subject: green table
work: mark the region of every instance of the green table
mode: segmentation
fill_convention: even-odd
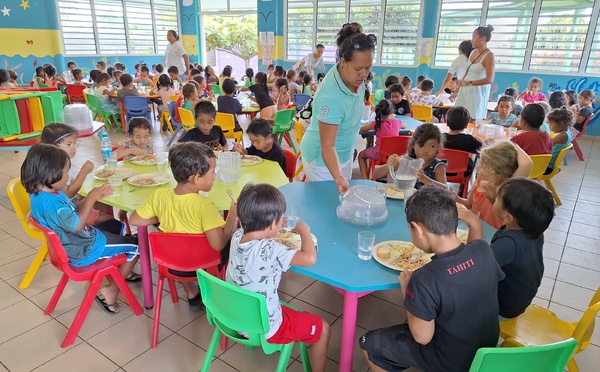
[[[208,196],[215,204],[218,209],[223,211],[228,210],[231,202],[226,192],[227,188],[231,189],[236,199],[246,183],[267,183],[277,187],[283,186],[289,182],[287,177],[277,162],[263,160],[260,164],[243,166],[239,180],[233,184],[225,184],[219,179],[215,180],[213,187]],[[152,187],[141,187],[131,193],[130,191],[135,188],[124,180],[123,185],[122,196],[103,198],[101,203],[133,213],[155,190],[161,188],[174,188],[177,183],[173,180],[168,184]],[[138,226],[138,240],[144,297],[144,304],[147,309],[151,309],[154,305],[147,226]],[[157,166],[146,166],[136,165],[129,162],[119,162],[118,167],[134,168],[138,174],[158,172]],[[84,183],[80,191],[81,195],[86,196],[93,187],[100,185],[105,181],[97,180],[90,176]],[[166,171],[172,175],[170,168]]]

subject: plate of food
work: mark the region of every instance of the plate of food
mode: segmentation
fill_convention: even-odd
[[[300,235],[292,232],[288,230],[282,229],[274,238],[274,240],[288,247],[295,249],[300,250],[301,246],[301,239]],[[316,247],[317,245],[317,239],[315,235],[311,233],[311,236]]]
[[[469,231],[467,230],[461,229],[457,229],[456,234],[458,240],[462,243],[467,244],[468,237]]]
[[[391,199],[404,199],[404,191],[399,190],[393,186],[389,186],[386,191],[386,196]],[[413,192],[417,190],[416,189],[412,188]]]
[[[139,174],[128,178],[127,181],[131,186],[152,187],[157,186],[169,183],[171,180],[171,175],[164,173],[145,173],[143,174]]]
[[[134,164],[139,165],[146,165],[144,166],[156,165],[156,159],[155,154],[143,154],[145,155],[140,155],[130,158],[129,161]]]
[[[241,164],[244,165],[254,165],[259,163],[262,162],[263,159],[261,157],[253,155],[242,155],[241,158]]]
[[[108,168],[100,167],[91,174],[95,179],[100,180],[106,181],[110,177],[114,175],[119,175],[122,179],[126,179],[133,176],[137,173],[134,169],[125,167],[121,168]]]
[[[373,256],[377,262],[391,269],[400,271],[407,270],[415,270],[422,267],[431,261],[432,254],[427,254],[414,246],[411,242],[401,241],[385,241],[375,245],[373,249]]]

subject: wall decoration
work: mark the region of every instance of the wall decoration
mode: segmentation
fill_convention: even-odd
[[[10,13],[9,13],[11,9],[6,8],[6,6],[3,6],[5,7],[1,10],[0,11],[4,12],[3,13],[3,16],[10,16]]]
[[[29,3],[28,5],[29,1],[27,0],[22,0],[20,5],[19,6],[23,7],[23,10],[27,10],[25,9],[30,8]]]

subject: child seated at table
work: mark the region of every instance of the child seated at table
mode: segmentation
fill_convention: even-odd
[[[168,75],[172,79],[175,90],[180,91],[181,87],[182,87],[182,83],[179,77],[179,71],[177,67],[175,66],[170,66],[167,71]]]
[[[103,61],[98,61],[96,64],[96,69],[103,73],[106,71],[106,63]]]
[[[371,112],[375,109],[375,105],[373,103],[370,99],[371,93],[369,89],[365,89],[365,92],[363,102],[364,106],[368,106],[369,107]]]
[[[528,85],[528,89],[524,91],[519,95],[517,99],[522,99],[525,103],[525,105],[529,103],[534,103],[540,101],[547,101],[546,95],[539,91],[543,88],[543,83],[542,79],[535,77],[530,79]]]
[[[509,139],[523,149],[528,155],[549,154],[552,152],[553,143],[551,138],[548,133],[540,130],[540,128],[544,122],[545,118],[545,110],[541,105],[534,103],[529,104],[523,109],[520,120],[520,125],[523,131]]]
[[[518,120],[517,116],[512,113],[514,105],[514,101],[512,97],[507,95],[499,97],[497,105],[496,111],[489,113],[486,122],[498,125],[505,127],[511,127]]]
[[[514,178],[504,182],[498,191],[498,195],[493,206],[496,217],[504,224],[494,235],[491,241],[492,250],[500,267],[506,276],[498,284],[499,315],[503,318],[513,318],[523,313],[535,296],[540,285],[544,273],[543,252],[544,239],[543,234],[553,219],[554,211],[554,201],[552,193],[540,184],[525,178]]]
[[[13,84],[15,88],[18,88],[20,86],[17,80],[19,77],[17,73],[13,70],[8,70],[9,78],[10,80],[8,81]]]
[[[390,89],[393,85],[401,83],[398,77],[399,76],[391,75],[386,78],[386,79],[384,83],[385,87],[384,97],[385,99],[389,99],[391,98],[391,94]]]
[[[179,140],[179,142],[190,142],[190,141],[202,143],[206,145],[215,151],[227,151],[227,141],[221,128],[221,127],[214,125],[216,116],[216,110],[212,102],[202,101],[196,104],[194,108],[194,114],[196,125],[196,127],[185,133]]]
[[[113,73],[113,77],[114,81],[112,85],[115,87],[120,88],[122,87],[120,79],[123,74],[123,72],[118,70],[115,70]]]
[[[243,79],[244,81],[244,87],[248,87],[254,84],[254,70],[251,68],[247,68],[245,72],[245,75]]]
[[[118,159],[128,160],[136,156],[147,154],[153,154],[153,146],[151,136],[151,124],[146,118],[140,117],[130,118],[128,125],[128,132],[129,140],[117,143],[117,148],[116,150]]]
[[[94,88],[94,93],[98,99],[100,106],[101,110],[112,114],[119,115],[120,111],[118,104],[112,101],[111,97],[117,94],[117,88],[109,89],[110,83],[110,76],[106,73],[101,73],[96,77],[97,85],[95,89]]]
[[[390,96],[390,100],[393,105],[393,111],[394,115],[399,115],[410,116],[411,114],[410,104],[408,100],[405,99],[405,92],[403,88],[400,84],[393,84],[389,89]]]
[[[239,91],[250,91],[254,93],[254,97],[248,96],[249,99],[259,104],[260,111],[260,117],[266,120],[273,121],[277,108],[273,100],[269,94],[269,89],[267,85],[267,75],[262,72],[258,72],[255,77],[255,84],[247,88],[243,86]]]
[[[552,157],[544,174],[547,175],[553,172],[559,152],[572,144],[573,135],[570,130],[570,127],[574,124],[575,120],[574,115],[568,107],[563,106],[563,107],[552,110],[547,117],[551,130],[556,134],[552,138],[553,144],[552,153]]]
[[[301,93],[303,94],[312,96],[316,90],[317,86],[315,85],[313,81],[312,76],[307,73],[306,73],[303,78],[301,86]]]
[[[251,155],[258,156],[264,159],[278,162],[285,174],[286,170],[286,157],[281,147],[274,139],[272,133],[272,125],[267,121],[260,118],[255,118],[250,123],[246,131],[251,142],[251,146],[245,149],[241,145],[240,143],[234,143],[232,150],[240,153],[243,155]]]
[[[66,152],[53,145],[41,143],[31,147],[21,167],[21,181],[30,197],[31,216],[40,224],[56,233],[69,259],[69,265],[77,267],[92,265],[101,258],[110,257],[123,253],[127,253],[128,261],[119,267],[124,278],[129,278],[138,257],[137,237],[118,235],[122,228],[121,222],[113,220],[103,222],[94,227],[87,223],[95,202],[110,195],[114,192],[107,182],[92,189],[79,208],[63,193],[69,178],[70,159]],[[113,314],[120,312],[121,308],[117,301],[119,291],[115,281],[110,281],[99,289],[103,297],[96,296],[95,300],[106,313]]]
[[[297,75],[295,69],[291,69],[286,72],[286,75],[288,83],[289,93],[293,100],[295,94],[299,94],[301,93],[301,89],[300,85],[295,82],[296,81],[296,77]]]
[[[238,210],[241,228],[235,231],[231,240],[231,254],[226,274],[226,281],[242,288],[265,296],[270,328],[264,336],[270,344],[285,344],[293,341],[311,344],[309,351],[313,372],[324,372],[330,332],[330,326],[324,319],[311,313],[298,311],[281,305],[277,293],[282,274],[292,266],[312,266],[317,260],[316,249],[312,239],[309,226],[300,220],[291,231],[299,234],[301,239],[300,251],[277,242],[273,239],[285,224],[286,201],[282,193],[272,185],[264,184],[248,184],[243,188],[238,200]]]
[[[288,92],[288,83],[286,79],[282,78],[276,80],[275,84],[277,91],[277,95],[276,102],[278,111],[288,109],[291,103],[291,98]]]
[[[0,88],[15,88],[18,86],[14,86],[10,81],[10,76],[8,72],[4,69],[0,69]]]
[[[400,84],[405,92],[404,97],[409,103],[411,103],[411,99],[410,94],[408,94],[411,88],[412,82],[411,78],[407,76],[404,76],[400,82]]]
[[[51,87],[58,87],[58,83],[65,85],[66,85],[66,81],[65,80],[62,76],[58,76],[56,68],[52,65],[49,65],[45,67],[46,79],[45,84],[50,86]]]
[[[412,101],[412,105],[438,106],[442,106],[443,104],[436,96],[432,94],[433,89],[434,85],[433,81],[429,79],[422,80],[420,91],[419,93],[411,93]]]
[[[431,186],[424,186],[406,201],[406,216],[412,241],[416,248],[435,255],[431,262],[415,271],[407,270],[400,273],[399,280],[408,319],[406,323],[370,331],[361,337],[359,343],[372,371],[400,371],[412,367],[425,371],[468,371],[478,348],[496,346],[499,334],[498,311],[498,281],[504,277],[487,242],[483,240],[469,240],[469,244],[461,244],[455,236],[459,217],[474,229],[481,231],[481,222],[470,212],[462,209],[459,215],[451,194],[446,190]]]
[[[140,68],[140,72],[139,76],[134,79],[133,82],[138,84],[138,86],[155,86],[155,85],[150,75],[149,69],[146,65],[142,65]]]
[[[380,153],[382,138],[386,136],[399,136],[399,131],[402,127],[402,122],[394,117],[395,116],[394,107],[391,101],[383,98],[375,107],[375,120],[371,123],[366,124],[360,128],[360,132],[366,132],[371,130],[375,130],[376,144],[361,151],[358,155],[359,168],[360,170],[362,179],[368,179],[368,171],[367,158],[371,161],[378,161],[380,157]]]
[[[117,91],[117,101],[122,102],[124,97],[129,96],[139,96],[138,91],[133,84],[133,77],[129,74],[122,74],[120,80],[123,87]]]
[[[77,68],[71,71],[73,78],[73,83],[71,84],[76,84],[81,85],[85,84],[84,79],[84,74],[82,70]]]
[[[223,94],[217,98],[217,104],[218,112],[227,113],[233,115],[235,126],[234,132],[242,131],[242,129],[237,118],[237,114],[242,111],[242,106],[239,100],[233,97],[233,95],[236,89],[235,82],[231,79],[225,79],[223,82],[221,87]]]
[[[97,79],[100,72],[99,70],[93,69],[95,70],[91,70],[89,74],[89,82],[92,83],[91,88],[91,89],[95,89],[97,85]]]
[[[593,115],[593,104],[596,100],[597,93],[590,89],[585,89],[580,92],[579,97],[579,105],[575,117],[576,122],[573,127],[580,133],[583,129],[583,125],[589,116]]]
[[[467,109],[461,106],[456,106],[450,109],[449,109],[446,116],[449,132],[444,135],[444,148],[463,151],[473,154],[477,154],[480,149],[483,145],[483,142],[470,134],[463,133],[464,129],[467,128],[470,119],[470,115]],[[466,174],[471,174],[473,169],[473,160],[469,157],[469,165]]]
[[[176,188],[162,188],[155,191],[130,217],[130,224],[137,226],[147,226],[160,223],[159,228],[162,232],[171,233],[205,234],[210,246],[220,252],[224,263],[229,258],[229,248],[228,243],[236,227],[237,209],[235,203],[231,203],[226,222],[221,216],[214,203],[199,192],[206,193],[210,191],[216,178],[216,160],[215,155],[211,148],[199,143],[190,142],[173,146],[169,152],[169,161],[173,176],[177,183]],[[202,301],[197,282],[180,281],[186,293],[189,304],[191,310],[199,310],[202,306]],[[195,272],[183,272],[170,270],[174,275],[195,277]],[[195,247],[173,247],[173,249],[192,249]]]
[[[158,79],[157,86],[150,91],[150,94],[156,94],[160,96],[160,103],[158,107],[159,112],[168,112],[168,106],[167,106],[171,96],[179,94],[175,89],[173,83],[169,75],[165,74],[161,74]]]
[[[417,82],[416,87],[412,88],[405,92],[411,97],[411,104],[412,102],[414,97],[422,93],[422,82],[427,79],[427,77],[423,75],[419,75],[417,79]]]

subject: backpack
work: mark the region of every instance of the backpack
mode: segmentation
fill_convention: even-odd
[[[310,120],[312,116],[312,109],[313,97],[311,97],[300,111],[296,113],[295,118],[298,119]]]

